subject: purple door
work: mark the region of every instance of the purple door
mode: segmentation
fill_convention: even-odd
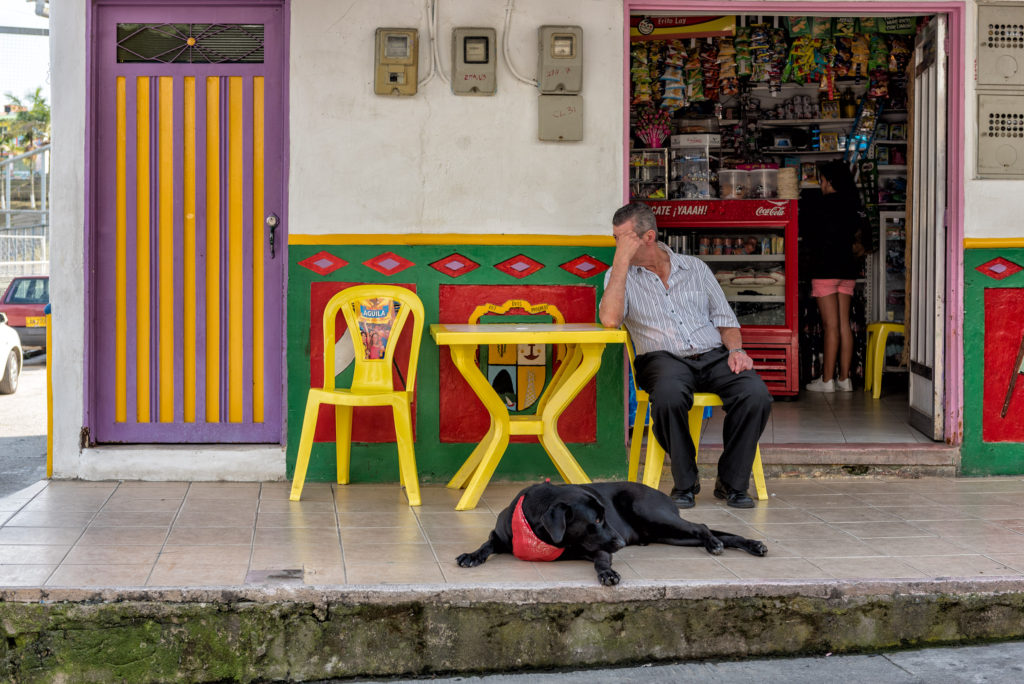
[[[92,234],[91,352],[89,421],[95,442],[173,443],[280,442],[283,428],[282,311],[286,234],[277,217],[284,217],[285,65],[284,6],[271,3],[194,5],[155,3],[151,6],[103,5],[96,9],[93,50],[95,84],[92,195],[95,207]]]

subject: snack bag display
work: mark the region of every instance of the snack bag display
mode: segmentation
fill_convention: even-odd
[[[833,37],[848,37],[852,38],[856,33],[856,19],[853,17],[837,17],[833,19],[832,33]]]
[[[786,20],[789,36],[793,37],[802,36],[809,36],[811,33],[811,17],[803,16],[788,16]]]
[[[811,22],[811,38],[826,39],[831,38],[832,34],[832,19],[825,17],[815,17],[807,19]]]

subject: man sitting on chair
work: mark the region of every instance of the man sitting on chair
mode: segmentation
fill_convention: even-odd
[[[680,508],[692,508],[700,488],[694,445],[689,432],[687,416],[695,392],[710,392],[720,395],[726,415],[723,434],[724,450],[719,460],[714,495],[735,508],[751,508],[754,504],[747,491],[758,440],[769,418],[772,399],[763,381],[753,370],[753,360],[743,351],[739,323],[721,288],[706,264],[696,257],[675,254],[658,239],[655,216],[648,205],[633,202],[617,210],[612,219],[616,248],[612,266],[606,275],[599,313],[601,324],[614,329],[625,324],[635,346],[637,384],[650,394],[654,434],[670,457],[674,485],[670,495]]]

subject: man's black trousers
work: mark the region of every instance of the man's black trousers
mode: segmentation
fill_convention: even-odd
[[[639,355],[635,361],[638,385],[650,394],[654,435],[670,457],[675,489],[688,490],[698,481],[695,447],[689,433],[688,416],[695,392],[712,392],[721,397],[726,415],[723,433],[724,449],[718,463],[718,476],[730,489],[747,491],[757,444],[770,416],[771,397],[762,379],[752,370],[736,374],[728,366],[729,351],[724,346],[694,357],[682,357],[662,351]]]

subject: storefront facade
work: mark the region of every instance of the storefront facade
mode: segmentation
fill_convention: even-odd
[[[53,292],[55,393],[54,470],[56,477],[178,479],[275,479],[290,475],[307,388],[318,356],[319,313],[329,295],[348,283],[389,282],[413,286],[424,302],[429,322],[464,322],[475,307],[514,299],[551,305],[568,321],[594,321],[605,269],[611,264],[610,216],[627,196],[629,15],[636,12],[713,12],[721,7],[707,2],[612,2],[516,0],[506,54],[498,54],[496,95],[460,98],[440,76],[431,77],[411,98],[374,95],[374,29],[381,27],[419,28],[419,80],[429,74],[428,23],[423,1],[397,0],[347,7],[323,0],[203,4],[78,0],[55,7],[52,20],[54,116]],[[730,3],[730,13],[761,14],[942,14],[948,18],[948,123],[944,373],[944,442],[960,446],[964,473],[1024,472],[1024,436],[991,426],[989,394],[1005,393],[1005,378],[987,371],[1008,344],[988,336],[1019,321],[1023,273],[1000,267],[998,280],[978,267],[997,259],[1024,264],[1024,244],[1018,222],[1024,203],[1014,181],[975,179],[974,86],[967,69],[977,45],[974,2]],[[421,480],[446,481],[486,429],[486,418],[467,396],[445,354],[427,339],[421,351],[416,418],[416,447]],[[537,61],[537,28],[546,25],[581,26],[584,73],[582,141],[539,141],[537,88],[513,79],[504,62],[531,76]],[[259,58],[204,65],[123,59],[128,24],[263,25]],[[623,477],[624,405],[621,350],[607,350],[594,386],[573,405],[571,447],[593,478]],[[387,422],[368,419],[352,455],[353,480],[395,481],[397,466]],[[506,8],[475,3],[439,2],[440,68],[449,70],[451,27],[495,27],[501,30]],[[536,444],[513,444],[497,476],[527,479],[549,475],[550,464]],[[309,479],[333,479],[333,435],[325,428],[315,444]],[[223,208],[223,237],[204,243],[213,205]],[[1015,410],[1024,424],[1024,381]]]

